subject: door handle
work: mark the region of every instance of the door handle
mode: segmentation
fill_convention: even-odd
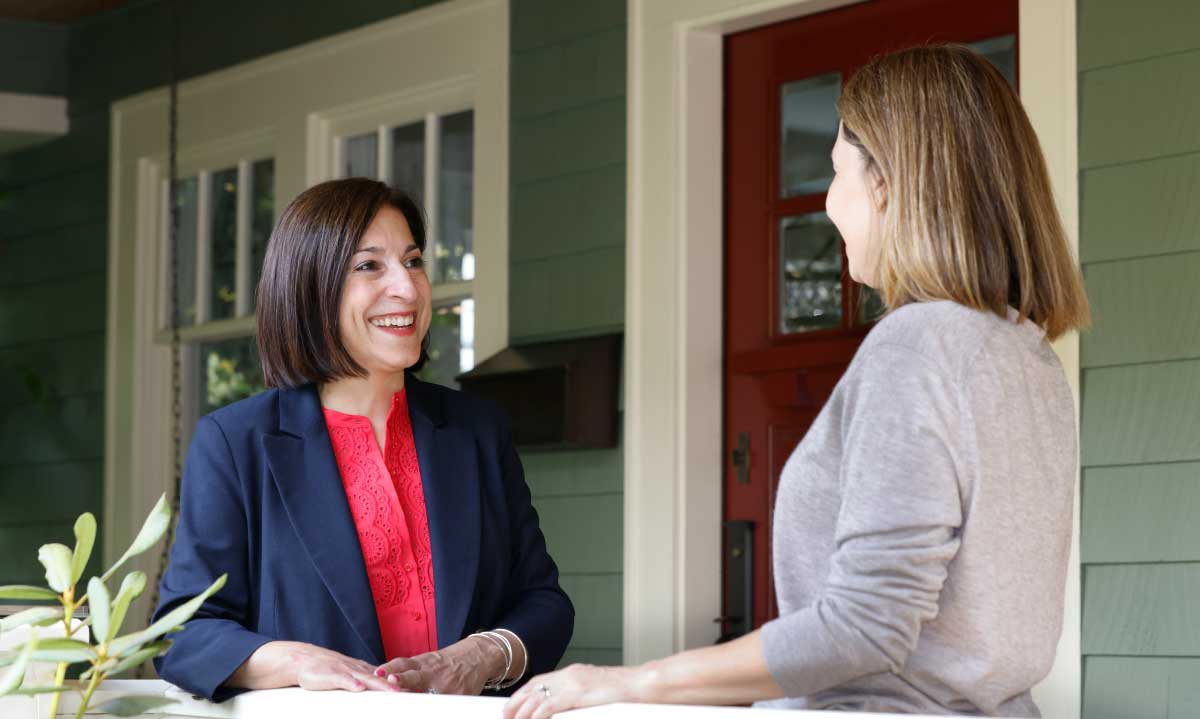
[[[748,433],[742,432],[737,434],[737,445],[731,452],[731,461],[737,472],[737,484],[750,484],[750,438]]]

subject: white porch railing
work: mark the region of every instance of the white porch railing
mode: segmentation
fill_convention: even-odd
[[[314,692],[293,688],[249,692],[219,704],[197,699],[161,680],[114,680],[103,683],[93,697],[92,705],[123,694],[157,694],[177,699],[176,703],[162,707],[147,715],[159,719],[326,719],[370,718],[499,719],[505,700],[501,698],[370,692],[355,693],[339,691]],[[617,704],[574,711],[558,715],[567,719],[749,719],[786,716],[795,719],[921,719],[910,715],[810,712],[739,708],[662,705]],[[23,704],[4,705],[3,719],[46,719],[50,703],[48,695],[34,698],[19,697]],[[78,708],[79,696],[67,692],[60,701],[58,717],[73,717]],[[108,715],[88,713],[89,717],[103,717]]]

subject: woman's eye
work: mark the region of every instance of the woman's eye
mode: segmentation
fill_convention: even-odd
[[[378,265],[377,261],[372,260],[368,260],[358,264],[354,268],[354,272],[369,271],[376,269]]]
[[[414,269],[418,269],[424,267],[424,260],[422,256],[415,256],[408,259],[405,264],[407,268]]]

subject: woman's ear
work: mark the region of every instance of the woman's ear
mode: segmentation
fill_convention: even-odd
[[[886,183],[877,168],[871,168],[868,172],[868,178],[871,194],[876,204],[876,208],[880,214],[885,212],[887,208],[888,196]]]

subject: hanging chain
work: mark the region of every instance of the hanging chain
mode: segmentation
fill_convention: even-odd
[[[171,274],[170,303],[172,409],[173,479],[169,499],[171,506],[171,522],[162,544],[156,576],[153,581],[147,626],[150,622],[159,600],[159,585],[166,569],[179,511],[180,492],[182,472],[182,373],[181,360],[179,276],[180,272],[179,249],[180,208],[178,200],[178,147],[177,124],[179,68],[179,1],[175,0],[171,4],[172,32],[168,111],[168,183],[170,270]]]

